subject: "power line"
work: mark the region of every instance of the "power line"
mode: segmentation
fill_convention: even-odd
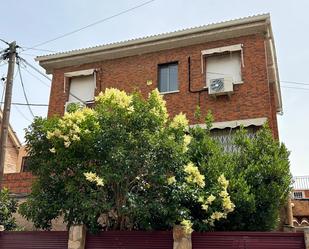
[[[309,83],[302,82],[292,81],[285,81],[281,80],[281,82],[286,83],[300,85],[308,85],[309,87]]]
[[[25,103],[15,102],[10,103],[13,105],[22,106],[26,106],[30,105],[28,106],[41,107],[46,107],[50,106],[48,104],[34,103]],[[5,102],[0,102],[0,104],[2,104]]]
[[[1,41],[7,44],[8,45],[10,45],[10,43],[0,38],[0,42]]]
[[[31,72],[30,72],[26,67],[22,69],[24,70],[28,73],[33,77],[49,88],[50,88],[50,85],[48,84],[44,81]]]
[[[25,100],[28,105],[27,106],[29,111],[34,118],[35,115],[33,113],[33,112],[29,104],[28,98],[26,93],[24,85],[22,76],[20,66],[19,60],[17,60],[18,71],[20,79],[20,82],[22,87],[23,93]]]
[[[26,60],[23,58],[19,56],[17,57],[23,61],[23,62],[34,70],[41,75],[50,81],[52,80],[46,75],[39,70],[31,64]]]
[[[58,51],[46,49],[40,49],[33,47],[32,48],[30,47],[21,46],[22,51],[20,53],[26,54],[22,52],[26,51],[24,50],[32,50],[41,51],[45,52],[58,53]]]
[[[301,90],[305,90],[309,91],[309,88],[304,88],[296,87],[282,86],[280,87],[282,88],[295,89]]]
[[[95,22],[82,27],[66,33],[49,40],[39,43],[29,48],[24,50],[24,51],[38,47],[54,41],[62,38],[73,34],[83,30],[90,27],[106,21],[119,16],[123,14],[127,13],[134,10],[151,3],[152,2],[156,1],[154,0],[150,0],[125,10],[118,13],[102,19]]]
[[[41,72],[27,61],[23,58],[19,56],[17,57],[22,60],[22,61],[33,69],[38,73],[47,79],[51,82],[52,81],[48,76]],[[70,92],[69,91],[69,95],[70,95],[82,103],[82,104],[87,105],[87,103],[85,101],[78,97],[74,94]]]
[[[23,56],[28,56],[35,57],[39,56],[36,54],[32,54],[19,52],[22,53]]]
[[[32,120],[31,120],[27,117],[25,116],[23,112],[19,109],[17,105],[14,105],[14,107],[22,117],[26,120],[30,122],[32,122]]]

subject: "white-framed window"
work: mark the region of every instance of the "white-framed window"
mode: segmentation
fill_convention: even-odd
[[[66,89],[66,84],[69,84],[69,95],[67,104],[68,103],[91,103],[94,101],[96,84],[96,73],[94,69],[91,69],[87,70],[83,70],[65,73],[64,76],[64,92]]]
[[[238,83],[242,82],[241,67],[241,63],[240,52],[229,52],[231,53],[227,53],[209,56],[206,57],[206,85],[209,86],[211,80],[221,78],[231,78],[233,83]]]
[[[179,91],[178,84],[178,62],[174,62],[170,63],[162,64],[158,65],[158,88],[160,93],[166,93],[177,92]]]
[[[203,75],[205,69],[205,80],[206,78],[205,86],[208,87],[211,80],[215,79],[224,78],[228,78],[232,80],[233,84],[240,84],[243,82],[242,77],[242,67],[244,67],[243,56],[242,44],[234,45],[216,48],[201,51],[202,69]]]
[[[294,191],[293,194],[293,198],[296,199],[304,199],[304,192],[302,191]]]

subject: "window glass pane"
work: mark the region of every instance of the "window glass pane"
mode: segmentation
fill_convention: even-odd
[[[170,63],[172,64],[159,65],[159,91],[162,92],[167,92],[174,91],[178,90],[178,64],[176,63]]]
[[[95,76],[92,75],[88,76],[84,76],[72,77],[70,83],[70,89],[69,102],[79,102],[78,98],[73,97],[75,96],[84,101],[90,101],[94,100],[94,96],[95,86],[94,77]]]
[[[177,91],[178,89],[178,64],[171,64],[169,67],[169,91]]]
[[[168,73],[169,69],[168,71],[168,66],[164,66],[166,65],[162,66],[159,66],[159,91],[162,92],[167,92],[168,90],[168,82],[169,84],[168,79],[169,81]]]
[[[206,57],[206,80],[208,85],[210,81],[210,80],[218,78],[231,77],[234,83],[235,82],[236,83],[241,81],[242,80],[241,75],[241,57],[240,52],[234,52],[230,54],[228,54],[218,55]]]

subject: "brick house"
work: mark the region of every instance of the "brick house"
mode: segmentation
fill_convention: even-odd
[[[228,147],[234,130],[243,125],[252,134],[267,121],[275,138],[279,138],[276,114],[282,114],[282,104],[278,71],[274,41],[269,14],[263,14],[169,33],[77,50],[37,57],[36,59],[46,72],[53,75],[49,104],[48,116],[63,115],[68,105],[73,102],[81,102],[87,105],[91,105],[96,95],[108,87],[114,87],[130,92],[138,90],[146,97],[151,90],[158,88],[165,99],[171,116],[182,112],[186,114],[191,125],[201,125],[203,121],[194,118],[196,107],[200,107],[202,116],[206,115],[209,110],[213,112],[214,120],[212,129],[213,135],[217,137]],[[23,178],[22,174],[18,176],[5,176],[4,185],[9,186],[11,177],[19,181]],[[25,188],[17,186],[18,193],[28,193]],[[28,180],[28,173],[23,173]],[[18,161],[22,161],[23,155]],[[28,189],[31,184],[27,183]],[[19,166],[18,170],[23,171]]]
[[[186,113],[191,125],[198,124],[202,121],[194,118],[195,107],[199,106],[203,117],[210,109],[214,115],[213,133],[227,143],[232,130],[242,125],[248,128],[252,133],[267,121],[273,132],[274,137],[278,138],[278,131],[276,114],[282,112],[282,106],[278,72],[274,42],[269,15],[265,14],[168,33],[89,48],[37,57],[36,59],[46,72],[53,75],[49,106],[48,116],[56,115],[63,115],[68,104],[74,102],[93,103],[94,96],[108,87],[114,87],[130,92],[138,90],[145,96],[156,87],[164,96],[171,116],[181,112]]]
[[[309,227],[309,176],[296,176],[292,179],[294,180],[293,185],[292,195],[292,199],[293,225],[296,227],[302,227],[306,226]]]
[[[279,79],[274,41],[269,14],[249,17],[163,34],[121,42],[77,50],[37,57],[36,59],[48,74],[52,74],[52,83],[49,103],[48,116],[63,115],[70,103],[81,102],[87,105],[92,105],[95,96],[106,88],[113,87],[130,92],[138,90],[146,97],[151,90],[158,88],[166,101],[171,117],[180,112],[186,113],[191,125],[201,125],[203,120],[194,119],[194,114],[198,105],[204,117],[210,109],[214,117],[212,133],[228,146],[233,132],[242,124],[252,134],[267,121],[275,138],[278,138],[277,113],[282,114],[282,105]],[[29,173],[23,173],[5,176],[5,185],[23,198],[29,193],[32,179]]]

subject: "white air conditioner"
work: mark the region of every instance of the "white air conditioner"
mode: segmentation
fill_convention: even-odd
[[[73,104],[71,105],[75,104],[78,104],[80,106],[86,106],[84,104],[78,101],[74,102],[73,101],[69,101],[65,103],[65,112],[67,112],[70,105]]]
[[[233,81],[231,77],[223,77],[225,78],[221,78],[211,79],[209,80],[208,93],[211,95],[217,96],[222,95],[231,95],[229,94],[233,93]]]

